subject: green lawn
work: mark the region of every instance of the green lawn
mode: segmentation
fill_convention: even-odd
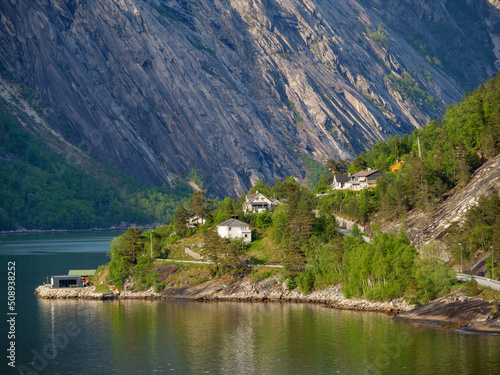
[[[95,286],[95,288],[94,292],[97,293],[107,293],[111,292],[107,284],[99,284]]]

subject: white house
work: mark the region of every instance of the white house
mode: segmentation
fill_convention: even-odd
[[[355,173],[351,175],[351,179],[350,183],[351,185],[350,190],[362,190],[362,189],[375,186],[377,178],[382,175],[382,172],[378,170],[374,170],[368,169],[368,170]]]
[[[236,239],[242,239],[246,243],[251,243],[251,234],[250,225],[246,223],[240,221],[235,218],[231,218],[217,225],[218,235],[223,238]]]
[[[331,186],[332,186],[334,190],[351,190],[358,191],[370,187],[375,187],[377,178],[381,176],[382,172],[378,170],[374,170],[368,169],[369,170],[357,172],[352,174],[335,175]]]
[[[245,213],[248,212],[258,213],[267,210],[272,211],[276,205],[280,203],[278,199],[271,199],[266,197],[262,194],[257,191],[255,194],[250,194],[246,195],[246,199],[243,205],[243,210]]]

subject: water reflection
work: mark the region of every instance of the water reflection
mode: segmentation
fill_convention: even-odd
[[[170,373],[179,374],[355,374],[426,374],[469,373],[496,374],[500,366],[500,337],[469,335],[428,327],[397,322],[382,314],[349,312],[329,309],[320,306],[296,304],[204,303],[185,301],[110,301],[38,300],[40,335],[43,339],[40,346],[50,343],[74,321],[81,330],[77,336],[69,337],[68,344],[48,365],[49,373],[106,374]]]

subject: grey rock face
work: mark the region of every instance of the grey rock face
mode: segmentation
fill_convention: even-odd
[[[291,175],[300,179],[306,176],[299,152],[324,163],[328,158],[345,158],[392,133],[408,132],[439,116],[445,104],[458,101],[464,89],[441,68],[421,54],[400,35],[406,15],[413,28],[422,27],[426,38],[433,37],[426,20],[433,17],[460,27],[458,17],[446,10],[446,1],[435,1],[430,5],[404,1],[392,13],[380,1],[367,1],[365,5],[356,1],[290,0],[143,1],[139,0],[43,0],[34,2],[25,0],[7,0],[0,3],[0,63],[30,92],[29,100],[50,127],[71,143],[132,175],[157,184],[173,181],[194,169],[203,176],[215,192],[236,195],[241,194],[260,178],[269,181]],[[480,35],[482,57],[473,56],[475,50],[463,42],[462,54],[475,64],[461,69],[477,76],[477,83],[492,75],[495,61],[493,38],[499,10],[491,5],[476,1],[470,5],[490,23],[487,28],[479,15],[470,27]],[[448,39],[432,43],[432,48],[447,48]],[[398,16],[401,22],[394,30],[387,25]],[[411,91],[401,89],[402,82],[409,82]],[[465,35],[456,35],[451,42],[463,41]],[[26,98],[26,90],[18,94]]]

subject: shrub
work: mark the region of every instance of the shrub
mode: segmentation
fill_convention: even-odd
[[[301,292],[305,295],[309,293],[310,292],[313,285],[314,278],[312,274],[312,273],[307,270],[299,274],[295,279],[297,284]]]
[[[162,283],[156,282],[154,284],[154,290],[157,294],[158,293],[164,290],[166,285],[164,284],[166,283]]]
[[[471,279],[466,282],[463,288],[463,290],[464,294],[470,297],[475,296],[481,293],[482,289],[479,286],[477,282],[473,276]]]
[[[272,275],[272,271],[262,270],[256,269],[251,271],[251,276],[254,282],[257,282],[266,279]]]
[[[297,286],[297,284],[294,277],[288,278],[286,286],[288,290],[292,290],[296,288]]]

